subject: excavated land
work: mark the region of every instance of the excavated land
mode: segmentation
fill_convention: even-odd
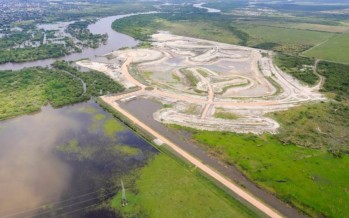
[[[192,38],[173,35],[165,32],[161,32],[152,36],[153,41],[151,49],[131,49],[119,50],[106,55],[115,64],[94,62],[87,60],[77,62],[78,65],[103,72],[129,89],[134,90],[124,94],[107,96],[108,100],[113,102],[124,101],[130,101],[136,98],[150,98],[162,102],[165,107],[153,114],[155,120],[169,124],[175,124],[205,130],[226,131],[261,134],[267,132],[276,134],[280,124],[265,115],[268,113],[283,110],[311,101],[323,101],[327,99],[319,93],[320,84],[313,87],[306,86],[282,71],[273,64],[272,53],[262,50]]]

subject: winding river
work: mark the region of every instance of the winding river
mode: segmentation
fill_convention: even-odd
[[[48,66],[58,60],[75,61],[81,59],[88,58],[93,60],[98,59],[98,56],[106,54],[123,47],[132,47],[137,45],[138,43],[135,39],[127,35],[115,31],[110,27],[115,20],[130,16],[137,15],[135,14],[128,14],[126,15],[109,16],[100,19],[95,23],[88,26],[89,30],[94,34],[101,34],[108,33],[108,39],[106,43],[95,49],[91,48],[84,48],[81,53],[74,53],[58,58],[47,59],[34,61],[30,62],[16,63],[8,63],[0,65],[0,70],[19,70],[27,67]],[[57,24],[49,24],[51,29],[57,27],[63,23]],[[146,14],[144,13],[136,13],[139,14]],[[153,11],[148,13],[154,13]]]

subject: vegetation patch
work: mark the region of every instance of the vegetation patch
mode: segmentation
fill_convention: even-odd
[[[311,148],[316,148],[330,151],[332,153],[336,156],[340,155],[343,152],[349,153],[349,144],[348,146],[349,138],[349,106],[339,103],[332,102],[330,103],[318,103],[301,106],[286,111],[274,113],[272,116],[282,125],[279,131],[278,138],[284,143],[289,143]]]
[[[304,28],[296,28],[289,26],[275,25],[279,23],[274,20],[265,18],[264,25],[257,23],[242,21],[236,21],[236,17],[229,15],[201,13],[197,13],[181,13],[161,14],[139,15],[118,20],[113,23],[113,29],[127,34],[139,40],[146,41],[150,40],[150,36],[160,30],[164,30],[169,31],[174,34],[204,39],[226,43],[244,45],[265,49],[273,50],[291,54],[297,54],[306,50],[332,37],[335,33],[323,31],[315,31]],[[290,23],[299,23],[299,21],[290,21]]]
[[[124,130],[124,126],[119,122],[112,118],[111,118],[106,121],[105,120],[104,127],[104,132],[106,136],[112,137],[114,138],[116,134],[117,133]]]
[[[181,69],[180,71],[182,72],[186,79],[186,80],[191,87],[196,87],[197,83],[199,82],[198,78],[194,75],[192,71],[185,69]]]
[[[206,70],[200,69],[198,69],[197,72],[199,73],[204,77],[208,77],[209,75],[209,74]]]
[[[100,121],[105,119],[107,117],[103,114],[97,114],[94,116],[94,120],[96,121]]]
[[[336,62],[349,64],[349,33],[347,32],[345,33],[339,34],[333,37],[324,43],[309,50],[304,53],[306,56],[310,57],[314,57],[319,59],[331,61]]]
[[[121,153],[119,154],[124,155],[134,156],[139,155],[141,152],[141,150],[137,148],[132,147],[127,145],[116,145],[111,147],[111,152]]]
[[[247,43],[248,46],[259,47],[265,49],[271,49],[285,53],[292,54],[297,54],[310,48],[332,37],[333,33],[320,32],[305,30],[290,29],[286,28],[269,26],[263,26],[256,24],[236,23],[233,25],[245,32],[249,35],[249,39]]]
[[[116,93],[124,90],[124,87],[114,81],[105,75],[96,71],[84,72],[79,71],[65,62],[56,62],[53,69],[43,68],[29,68],[18,71],[1,71],[0,76],[0,98],[1,102],[0,109],[0,120],[9,118],[20,115],[39,111],[42,106],[50,104],[54,107],[59,107],[87,100],[92,96],[97,96],[109,93]],[[84,81],[86,85],[86,93],[84,93],[82,82],[78,78]]]
[[[346,166],[349,164],[349,158],[346,154],[342,158],[338,158],[327,152],[322,150],[317,150],[291,145],[285,144],[271,136],[266,135],[258,136],[248,134],[244,135],[224,132],[215,132],[192,130],[193,134],[193,138],[203,145],[206,145],[209,151],[219,156],[228,163],[236,165],[251,179],[264,188],[274,193],[285,201],[291,203],[305,211],[313,216],[340,217],[346,217],[349,212],[349,208],[347,204],[349,200],[349,195],[345,194],[349,189],[349,173]]]
[[[57,150],[61,152],[66,153],[69,158],[67,159],[77,159],[80,161],[87,159],[92,159],[92,158],[94,154],[97,150],[97,148],[93,146],[85,145],[83,146],[79,145],[79,141],[75,139],[72,140],[71,140],[66,144],[64,144],[57,146]]]
[[[86,83],[87,91],[87,95],[94,96],[98,96],[105,95],[111,93],[116,93],[124,91],[124,87],[120,84],[116,82],[106,75],[100,72],[91,70],[87,72],[82,72],[77,69],[78,68],[73,67],[67,62],[62,61],[58,61],[53,64],[53,66],[57,69],[59,69],[70,73],[81,79]]]
[[[198,114],[200,110],[200,106],[195,104],[188,104],[185,110],[184,111],[185,114],[193,115],[197,115]]]
[[[214,117],[217,118],[226,119],[235,120],[239,118],[240,118],[240,116],[233,113],[225,110],[221,108],[217,108],[214,114]]]
[[[139,171],[134,187],[130,187],[126,182],[126,194],[128,201],[128,205],[124,207],[121,206],[121,192],[110,201],[110,206],[121,213],[125,217],[174,217],[257,217],[249,211],[249,210],[219,189],[211,182],[199,174],[195,168],[186,166],[178,162],[163,153],[155,156],[147,165]]]
[[[42,106],[49,103],[54,106],[57,107],[64,105],[87,100],[86,96],[82,95],[83,93],[81,82],[61,71],[53,69],[35,68],[30,68],[15,72],[9,71],[2,71],[0,74],[0,97],[1,101],[0,108],[0,120],[20,115],[39,111]]]
[[[315,85],[318,81],[319,80],[318,76],[314,74],[313,69],[313,64],[314,66],[315,62],[313,59],[305,57],[287,55],[278,53],[274,59],[277,66],[283,71],[290,74],[291,75],[297,79],[309,85]]]
[[[325,83],[322,89],[327,92],[332,92],[336,94],[336,100],[349,102],[349,65],[339,64],[327,62],[320,62],[318,66],[318,73],[322,75],[326,78]]]
[[[115,30],[125,33],[139,40],[145,41],[149,41],[149,36],[155,33],[159,30],[165,30],[170,31],[174,34],[198,38],[222,42],[234,44],[245,44],[247,36],[246,34],[230,25],[231,20],[230,16],[226,16],[203,13],[175,13],[173,14],[159,14],[141,15],[133,16],[132,18],[128,17],[120,19],[114,22],[112,26]]]
[[[101,43],[105,43],[108,39],[108,35],[106,34],[92,34],[88,28],[88,25],[95,22],[95,20],[88,19],[88,20],[79,21],[69,24],[66,30],[68,33],[77,39],[80,40],[84,47],[88,47],[97,48],[99,47]]]

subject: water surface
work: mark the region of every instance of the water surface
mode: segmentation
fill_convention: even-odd
[[[8,217],[51,217],[58,214],[65,214],[69,217],[90,216],[84,208],[93,205],[97,205],[111,197],[119,190],[120,180],[128,173],[143,166],[152,155],[157,152],[154,148],[92,101],[65,107],[58,109],[54,109],[49,106],[44,107],[40,113],[18,117],[10,120],[0,122],[0,194],[0,217],[14,215]],[[110,211],[95,211],[90,214],[110,214]]]
[[[96,23],[89,25],[89,30],[94,34],[101,34],[108,33],[108,39],[106,43],[95,49],[91,48],[83,48],[81,53],[73,53],[59,58],[55,58],[40,60],[30,62],[16,63],[8,63],[0,65],[0,70],[19,70],[28,67],[44,66],[48,66],[58,60],[75,61],[81,59],[88,58],[94,60],[97,56],[104,55],[120,48],[125,47],[132,47],[137,45],[138,43],[135,39],[127,35],[114,31],[111,27],[112,22],[118,19],[129,16],[135,15],[137,14],[129,14],[123,15],[111,16],[99,19]],[[60,32],[65,31],[61,30],[70,23],[68,22],[60,22],[62,23],[39,25],[39,28],[43,28],[49,30],[56,29],[60,29]]]

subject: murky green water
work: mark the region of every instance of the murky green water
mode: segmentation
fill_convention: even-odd
[[[55,216],[78,217],[117,217],[118,215],[109,211],[94,209],[107,199],[111,197],[119,190],[120,179],[129,172],[144,165],[151,156],[157,152],[154,148],[92,101],[58,109],[46,107],[39,113],[16,118],[0,123],[0,194],[0,216],[17,217],[51,217]]]

